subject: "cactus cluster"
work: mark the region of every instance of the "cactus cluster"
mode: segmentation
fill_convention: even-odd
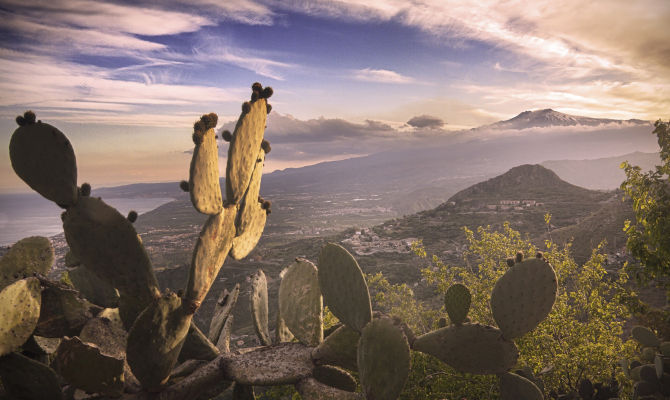
[[[651,329],[643,326],[634,326],[631,333],[633,338],[640,344],[641,352],[639,358],[631,361],[625,359],[621,360],[621,366],[626,376],[634,381],[634,399],[645,399],[670,398],[670,342],[666,341],[662,342]]]
[[[232,385],[235,398],[254,398],[254,385],[294,385],[304,399],[394,399],[399,396],[409,374],[411,350],[427,353],[463,372],[499,375],[502,399],[542,399],[542,392],[531,379],[511,372],[519,355],[513,339],[533,329],[547,316],[555,300],[557,284],[553,268],[542,259],[522,261],[522,254],[496,285],[490,303],[498,328],[467,321],[471,295],[466,287],[457,283],[447,291],[444,304],[452,324],[418,337],[401,321],[372,312],[369,291],[360,266],[347,250],[332,242],[322,248],[316,264],[300,258],[282,271],[274,336],[270,334],[267,280],[261,269],[251,276],[250,308],[261,347],[230,352],[232,310],[239,298],[240,285],[220,295],[206,335],[191,322],[228,255],[237,260],[246,256],[256,246],[265,226],[270,203],[259,196],[263,164],[270,147],[263,137],[272,89],[256,83],[233,132],[221,135],[229,144],[224,197],[219,186],[216,114],[205,114],[194,125],[193,139],[195,146],[188,179],[179,186],[188,191],[195,210],[208,216],[195,244],[186,288],[178,293],[161,292],[147,254],[132,224],[137,213],[125,217],[101,200],[90,196],[90,184],[76,185],[76,162],[70,141],[57,129],[36,119],[32,111],[17,119],[20,125],[11,138],[10,155],[15,171],[32,189],[66,209],[61,218],[70,252],[66,258],[69,279],[76,289],[44,278],[54,259],[50,242],[43,238],[28,238],[16,243],[0,262],[0,375],[5,390],[14,397],[31,399],[71,397],[74,390],[132,399],[193,398],[214,396]],[[339,320],[341,324],[324,336],[323,321],[324,304]],[[357,384],[350,371],[357,371],[362,393],[356,392]]]

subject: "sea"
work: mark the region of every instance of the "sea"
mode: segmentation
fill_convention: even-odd
[[[62,223],[60,216],[63,210],[52,202],[34,193],[24,194],[0,194],[0,246],[9,246],[23,238],[31,236],[53,236],[63,232]],[[105,202],[116,208],[122,215],[126,215],[130,210],[134,210],[139,214],[145,213],[173,200],[172,198],[162,198],[104,198]]]

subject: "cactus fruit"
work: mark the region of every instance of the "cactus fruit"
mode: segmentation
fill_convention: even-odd
[[[324,384],[337,389],[348,392],[355,392],[357,385],[356,380],[346,371],[340,368],[332,366],[317,366],[313,372],[313,378]]]
[[[235,232],[235,221],[237,210],[237,205],[231,205],[224,208],[222,212],[216,215],[210,216],[203,227],[198,239],[193,253],[187,286],[184,296],[184,300],[191,312],[195,312],[208,292],[222,265],[231,247]]]
[[[171,292],[167,292],[166,294],[152,302],[137,318],[128,334],[127,347],[127,361],[133,373],[141,383],[143,387],[149,390],[156,390],[166,383],[170,373],[177,361],[190,325],[192,315],[185,313],[181,303],[181,299]]]
[[[90,320],[100,309],[87,301],[78,297],[78,292],[68,286],[45,281],[43,284],[44,287],[41,294],[42,301],[40,311],[40,316],[35,330],[36,334],[46,337],[53,337],[74,336],[79,333],[88,320]]]
[[[237,204],[247,190],[252,174],[256,164],[257,156],[263,138],[267,115],[266,106],[266,100],[260,99],[248,105],[249,110],[244,112],[240,117],[237,123],[229,146],[225,181],[226,185],[226,195],[227,203],[233,204]]]
[[[68,275],[73,285],[83,297],[92,303],[105,308],[114,308],[118,307],[119,301],[119,292],[107,282],[99,277],[91,270],[81,265],[80,265],[68,271]]]
[[[10,398],[30,400],[41,400],[46,399],[61,400],[63,396],[57,375],[51,368],[44,364],[27,357],[19,353],[11,353],[0,358],[0,378],[3,387]]]
[[[75,387],[90,392],[99,393],[111,396],[118,396],[122,393],[124,385],[123,371],[124,367],[124,361],[122,357],[117,357],[103,353],[96,345],[82,342],[79,337],[64,338],[59,346],[55,357],[54,364],[58,373],[69,383]]]
[[[338,328],[324,339],[312,352],[312,357],[317,365],[336,365],[348,369],[353,370],[357,369],[357,348],[360,337],[360,333],[345,325]]]
[[[541,400],[544,398],[543,394],[537,386],[533,382],[526,378],[510,372],[507,372],[499,376],[500,386],[500,394],[501,400],[517,400],[521,399],[526,400]]]
[[[121,312],[126,328],[130,327],[139,313],[158,295],[158,285],[148,256],[132,224],[115,209],[98,198],[84,197],[64,213],[63,225],[66,239],[71,250],[81,261],[83,265],[119,291]]]
[[[357,362],[361,385],[368,400],[382,399],[387,400],[397,399],[409,374],[410,364],[410,348],[402,329],[395,325],[390,318],[383,317],[373,320],[367,324],[362,331],[358,347]]]
[[[196,123],[194,135],[199,138],[194,149],[190,166],[189,191],[191,200],[193,205],[198,212],[209,215],[215,215],[221,212],[223,208],[221,190],[219,183],[218,152],[214,128],[216,124],[216,114],[202,115],[201,120]]]
[[[179,184],[180,189],[184,192],[189,192],[190,190],[189,182],[184,180],[181,180]]]
[[[558,286],[556,275],[551,265],[541,259],[533,258],[515,264],[512,268],[508,269],[502,277],[496,282],[491,295],[491,308],[495,321],[506,339],[513,339],[533,330],[539,323],[547,317],[555,301]]]
[[[42,123],[27,123],[32,118],[26,118],[26,123],[15,130],[10,141],[9,149],[12,166],[17,175],[33,189],[41,195],[62,207],[66,208],[76,203],[78,198],[77,177],[77,169],[74,151],[69,141],[62,132],[50,125]]]
[[[295,386],[303,400],[363,400],[364,398],[361,394],[342,390],[331,387],[320,382],[313,378],[309,378],[301,380],[297,385]]]
[[[293,384],[311,375],[313,366],[310,354],[310,348],[298,343],[284,343],[271,347],[261,347],[245,353],[223,359],[223,368],[226,372],[226,378],[233,380],[239,384],[250,385],[272,385]]]
[[[251,252],[258,242],[263,232],[266,222],[267,214],[258,201],[263,166],[265,158],[265,151],[259,148],[258,156],[249,185],[241,204],[239,213],[236,220],[236,235],[234,239],[230,253],[231,257],[236,260],[244,258]]]
[[[24,343],[26,342],[33,332],[37,324],[40,315],[41,295],[41,289],[39,279],[32,277],[14,282],[0,291],[0,357],[16,350]]]
[[[267,346],[271,345],[271,341],[269,333],[268,320],[268,301],[267,280],[263,270],[258,270],[251,278],[252,289],[250,295],[250,301],[253,324],[258,337],[259,337],[261,344]]]
[[[465,320],[471,304],[471,295],[467,287],[461,284],[454,284],[447,289],[444,299],[445,307],[451,321],[456,325],[461,325]]]
[[[227,319],[230,317],[232,310],[236,303],[240,292],[240,286],[238,282],[230,293],[227,289],[224,289],[216,303],[208,332],[207,337],[212,343],[217,343]]]
[[[448,364],[460,372],[480,374],[491,374],[504,373],[515,365],[519,355],[518,350],[514,342],[504,339],[502,333],[499,329],[489,326],[477,324],[464,324],[460,326],[451,326],[433,331],[418,337],[413,344],[413,349],[431,355]]]
[[[0,260],[0,289],[22,278],[34,275],[36,273],[44,275],[50,270],[54,260],[54,251],[50,241],[46,237],[35,236],[18,240]]]
[[[79,190],[80,196],[86,197],[90,196],[91,192],[91,185],[88,183],[83,183],[80,188]]]
[[[366,324],[372,320],[372,312],[368,288],[359,265],[347,250],[334,243],[329,243],[323,247],[319,256],[318,268],[319,270],[318,277],[325,304],[338,319],[353,329],[360,332]]]
[[[646,327],[642,326],[634,326],[632,329],[632,337],[644,346],[651,347],[659,347],[661,343],[653,331]]]
[[[132,210],[128,213],[127,217],[128,221],[132,223],[136,222],[137,218],[138,218],[138,214],[136,211]]]
[[[279,312],[291,333],[302,343],[308,346],[317,346],[323,339],[323,318],[322,314],[323,304],[319,284],[317,268],[313,263],[303,259],[298,259],[282,273],[283,277],[279,289]]]

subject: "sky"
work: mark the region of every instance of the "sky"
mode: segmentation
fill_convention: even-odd
[[[508,119],[525,110],[550,108],[564,113],[604,118],[653,120],[670,118],[670,0],[549,0],[545,1],[355,0],[329,1],[208,0],[98,1],[74,0],[0,0],[0,144],[6,149],[16,125],[14,118],[28,109],[69,136],[77,154],[79,183],[89,182],[95,187],[140,182],[176,181],[187,178],[190,157],[192,125],[202,113],[217,112],[220,127],[233,126],[254,81],[275,88],[266,137],[278,139],[266,163],[267,171],[356,156],[427,140],[438,135]],[[0,153],[0,193],[29,190],[12,172],[7,151]]]

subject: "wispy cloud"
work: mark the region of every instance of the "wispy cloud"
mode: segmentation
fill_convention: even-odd
[[[353,71],[352,78],[360,81],[384,83],[404,84],[416,82],[413,78],[398,73],[394,71],[383,69],[376,69],[367,68]]]

